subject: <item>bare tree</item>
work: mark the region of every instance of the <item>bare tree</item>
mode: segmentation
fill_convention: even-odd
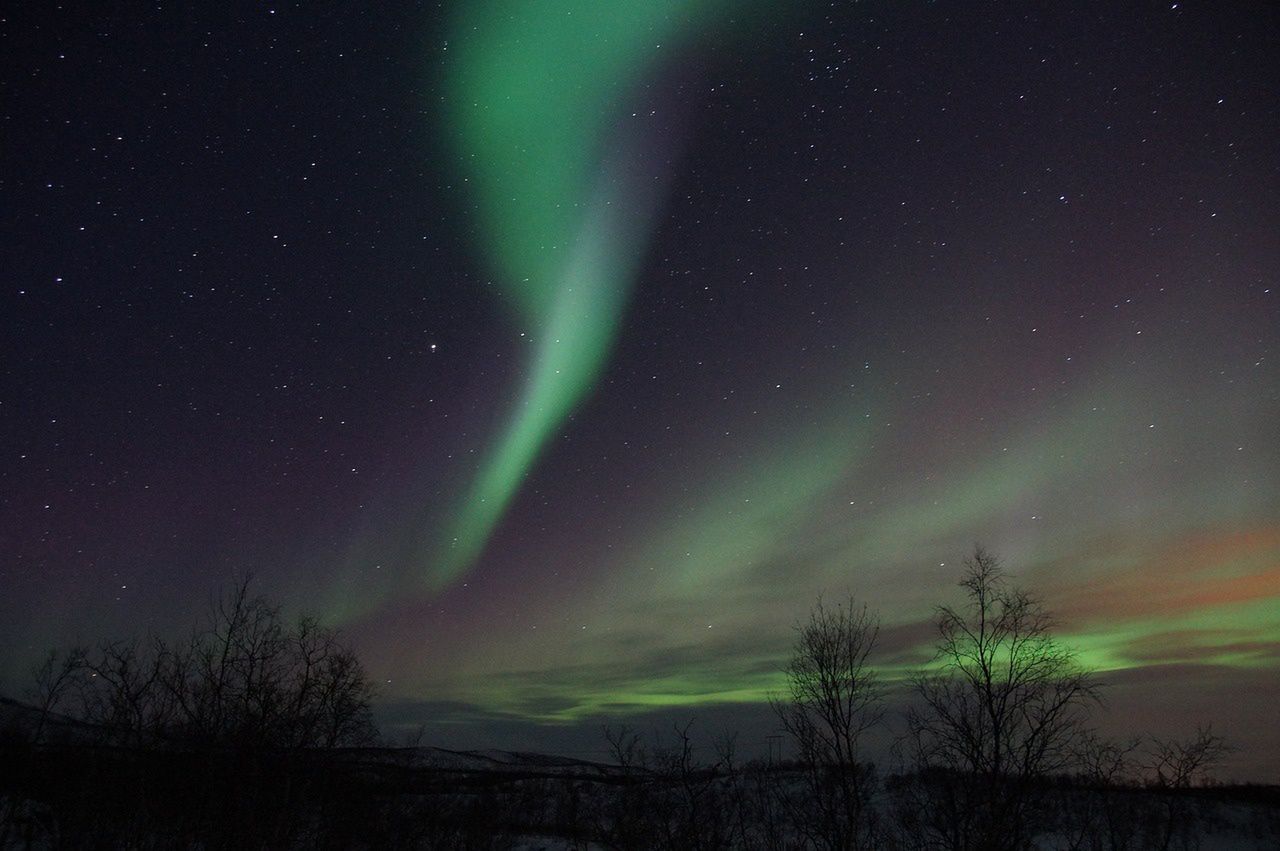
[[[796,626],[797,638],[786,670],[787,692],[771,700],[775,714],[797,748],[810,790],[803,803],[817,807],[817,820],[808,813],[796,813],[797,826],[809,834],[809,839],[822,847],[845,849],[871,846],[875,840],[871,806],[872,770],[859,762],[861,737],[882,718],[883,689],[868,659],[878,639],[879,623],[865,606],[858,606],[851,598],[831,609],[819,598],[806,622]]]
[[[93,726],[107,742],[135,747],[173,743],[189,746],[240,746],[250,748],[325,748],[369,742],[374,734],[370,711],[372,685],[355,655],[341,643],[337,633],[307,616],[286,627],[278,607],[250,594],[248,578],[214,601],[205,622],[184,641],[174,645],[158,639],[107,641],[91,652],[76,650],[62,657],[54,653],[36,673],[34,691],[44,719],[55,708],[77,703],[66,711]]]
[[[212,604],[207,624],[196,630],[183,647],[159,649],[160,678],[174,706],[169,733],[193,741],[263,747],[306,748],[368,743],[374,735],[369,710],[373,689],[357,657],[340,643],[339,634],[304,615],[290,628],[284,624],[278,607],[249,594],[249,580],[243,580]]]
[[[1210,726],[1199,726],[1193,735],[1181,740],[1152,737],[1147,748],[1145,765],[1148,786],[1161,793],[1158,817],[1152,831],[1153,847],[1166,851],[1173,848],[1199,848],[1196,801],[1187,794],[1191,788],[1207,780],[1210,773],[1232,750],[1223,738],[1213,733]]]
[[[1136,736],[1122,742],[1103,738],[1091,730],[1079,738],[1076,765],[1077,788],[1064,792],[1064,817],[1061,830],[1067,841],[1066,849],[1088,849],[1092,851],[1127,851],[1138,847],[1143,816],[1144,800],[1136,791],[1136,766],[1134,756],[1143,739]]]
[[[623,849],[657,848],[659,841],[655,812],[655,798],[652,786],[653,775],[649,750],[645,745],[642,735],[626,724],[615,725],[605,724],[603,730],[611,759],[621,770],[614,793],[608,796],[604,804],[595,810],[596,832],[608,847]]]
[[[627,724],[614,725],[607,723],[603,727],[603,734],[608,746],[608,752],[614,763],[628,773],[648,770],[647,752],[641,735]]]
[[[659,787],[655,800],[660,833],[659,847],[680,851],[694,851],[725,848],[729,845],[732,801],[724,793],[723,782],[729,768],[722,759],[732,756],[732,751],[713,750],[717,758],[709,764],[699,763],[695,757],[695,747],[691,733],[694,721],[672,724],[672,744],[668,745],[656,737],[651,751],[655,777]]]
[[[78,830],[111,832],[112,839],[99,844],[139,848],[150,834],[170,836],[175,847],[286,847],[303,833],[339,811],[306,809],[332,793],[331,777],[310,767],[327,758],[315,751],[370,742],[376,734],[370,712],[372,686],[361,665],[336,632],[307,617],[288,624],[276,606],[251,593],[247,578],[214,601],[205,619],[185,640],[171,643],[154,637],[104,642],[92,650],[52,656],[35,672],[33,693],[38,711],[33,743],[18,779],[29,788],[42,789],[59,770],[76,770],[78,797],[60,800]],[[46,744],[55,711],[80,724],[59,726],[75,736],[76,743],[109,746],[82,750]],[[14,819],[0,811],[0,834]],[[8,763],[20,751],[10,746]],[[56,819],[44,830],[56,833]]]
[[[41,744],[51,716],[60,710],[73,689],[84,665],[85,651],[79,646],[67,651],[52,650],[41,663],[31,672],[31,684],[26,695],[38,711],[36,723],[31,735],[31,742],[37,745]]]
[[[961,584],[967,598],[962,608],[940,607],[936,617],[938,637],[933,665],[915,678],[916,705],[908,711],[906,745],[922,779],[917,791],[925,795],[930,821],[923,826],[933,842],[954,849],[1023,849],[1029,844],[1040,780],[1071,766],[1088,712],[1098,701],[1098,685],[1070,651],[1051,635],[1052,620],[1041,602],[1008,584],[997,559],[978,547],[966,563]]]
[[[169,722],[172,704],[161,686],[161,644],[134,638],[129,640],[107,641],[84,657],[78,688],[80,696],[80,719],[94,726],[103,742],[136,748],[152,743]]]
[[[1205,781],[1213,769],[1233,750],[1223,738],[1213,733],[1211,726],[1199,726],[1191,737],[1180,740],[1152,737],[1148,748],[1146,766],[1150,774],[1150,785],[1159,788],[1186,789]]]
[[[726,736],[716,741],[711,750],[715,757],[709,762],[697,760],[693,732],[694,720],[672,724],[670,739],[655,730],[647,740],[628,726],[605,725],[603,731],[611,758],[622,771],[609,786],[602,805],[595,808],[594,830],[598,841],[607,847],[622,849],[655,849],[673,851],[699,851],[732,847],[752,847],[747,840],[742,783],[736,756],[736,737]]]

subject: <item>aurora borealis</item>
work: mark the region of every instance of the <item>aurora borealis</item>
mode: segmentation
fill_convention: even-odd
[[[446,63],[446,125],[457,138],[457,158],[474,178],[478,232],[498,274],[498,289],[534,348],[513,409],[494,446],[486,453],[457,513],[455,533],[425,567],[446,583],[473,564],[545,445],[593,385],[602,370],[623,315],[638,260],[643,255],[683,131],[670,116],[681,108],[652,95],[656,77],[670,73],[660,52],[679,57],[682,45],[710,10],[731,11],[736,6],[723,0],[667,0],[652,3],[484,2],[460,6],[452,28],[454,56]]]
[[[981,541],[1059,615],[1059,633],[1108,678],[1109,726],[1177,732],[1205,720],[1239,744],[1232,771],[1275,781],[1280,741],[1268,718],[1280,694],[1280,236],[1277,11],[1269,4],[786,3],[674,0],[645,4],[488,0],[464,4],[273,6],[79,13],[27,9],[6,20],[2,354],[0,381],[1,693],[51,644],[184,626],[230,576],[252,569],[264,593],[342,626],[380,682],[384,725],[426,726],[442,744],[591,752],[601,719],[690,717],[761,739],[792,626],[819,593],[864,598],[884,620],[880,665],[890,677],[921,662],[931,607],[953,595],[958,562]]]

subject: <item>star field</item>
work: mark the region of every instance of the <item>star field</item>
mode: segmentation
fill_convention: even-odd
[[[188,625],[222,582],[250,570],[264,593],[343,627],[383,687],[381,711],[388,724],[438,723],[459,742],[570,748],[602,717],[699,713],[750,727],[779,678],[792,624],[818,593],[856,593],[882,612],[887,673],[918,662],[932,605],[950,598],[960,558],[981,540],[1060,616],[1060,632],[1113,681],[1116,714],[1172,731],[1208,719],[1244,746],[1238,771],[1274,777],[1280,742],[1266,722],[1280,663],[1280,367],[1280,180],[1276,10],[1270,3],[787,3],[669,0],[642,5],[490,0],[476,3],[152,5],[144,9],[19,8],[0,17],[0,199],[0,588],[0,692],[52,644]]]

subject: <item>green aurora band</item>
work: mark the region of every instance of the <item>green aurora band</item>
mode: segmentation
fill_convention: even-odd
[[[1172,421],[1151,394],[1172,379],[1163,375],[1131,376],[1132,364],[1101,369],[1051,418],[1031,413],[990,429],[968,457],[953,459],[931,479],[886,477],[873,465],[901,439],[886,422],[906,418],[884,389],[870,388],[862,405],[820,391],[808,400],[810,427],[769,418],[758,423],[742,452],[685,473],[690,489],[677,499],[661,494],[629,515],[646,519],[607,550],[573,595],[570,623],[557,604],[534,604],[527,615],[451,648],[453,675],[428,677],[418,688],[513,717],[565,723],[663,708],[764,703],[782,684],[780,670],[794,620],[818,593],[838,598],[848,591],[879,609],[889,635],[877,666],[890,682],[901,681],[929,658],[931,607],[953,598],[959,560],[977,538],[996,541],[1018,581],[1043,595],[1060,619],[1059,634],[1087,665],[1109,674],[1160,665],[1199,664],[1247,672],[1273,670],[1280,633],[1274,598],[1280,588],[1280,533],[1261,493],[1239,504],[1232,468],[1217,457],[1198,458],[1189,479],[1199,484],[1162,501],[1147,493],[1133,459],[1147,459],[1154,433],[1147,424],[1153,408]],[[1209,426],[1216,436],[1231,427],[1225,423]]]
[[[959,561],[977,539],[995,548],[1024,583],[1061,615],[1060,634],[1087,664],[1109,674],[1198,664],[1243,677],[1274,670],[1280,645],[1280,528],[1275,519],[1274,487],[1236,447],[1264,443],[1264,424],[1274,421],[1273,373],[1257,370],[1241,385],[1207,384],[1197,390],[1198,411],[1228,412],[1255,400],[1233,415],[1193,413],[1165,389],[1186,382],[1147,335],[1075,362],[1070,395],[989,410],[962,439],[929,422],[963,377],[913,373],[868,342],[812,380],[802,403],[735,424],[733,447],[705,446],[682,472],[680,486],[620,496],[608,546],[575,540],[554,555],[578,570],[571,590],[520,589],[518,602],[494,603],[494,617],[456,636],[428,624],[416,641],[399,644],[405,670],[432,652],[448,661],[396,681],[403,695],[429,694],[505,718],[560,723],[667,708],[763,703],[776,688],[794,620],[818,593],[869,599],[895,640],[878,662],[891,681],[928,661],[931,606],[949,600]],[[448,126],[471,196],[480,247],[510,321],[533,342],[521,383],[425,567],[428,597],[456,583],[475,563],[546,446],[592,389],[604,369],[652,229],[668,167],[651,125],[631,115],[647,80],[743,3],[718,0],[593,3],[586,0],[490,0],[460,6],[447,53]],[[938,352],[975,346],[960,327],[953,338],[932,341]],[[934,458],[927,450],[951,441],[957,449]]]
[[[729,12],[748,11],[755,3],[730,0],[655,0],[638,4],[584,0],[491,0],[461,4],[448,51],[448,123],[467,182],[472,186],[483,251],[497,275],[497,289],[515,321],[535,347],[515,401],[450,524],[445,547],[430,560],[430,586],[440,588],[464,573],[476,560],[550,438],[593,387],[607,360],[650,232],[668,165],[662,140],[645,138],[643,121],[624,109],[662,62]]]

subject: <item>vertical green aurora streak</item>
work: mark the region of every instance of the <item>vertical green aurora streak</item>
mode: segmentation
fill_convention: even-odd
[[[549,439],[587,394],[603,369],[651,229],[666,163],[654,141],[636,137],[643,121],[624,108],[656,66],[722,13],[754,4],[741,0],[654,0],[637,4],[585,0],[490,0],[461,6],[448,50],[448,123],[473,196],[482,248],[497,277],[497,290],[535,349],[515,401],[451,521],[444,548],[431,561],[431,584],[438,587],[456,578],[475,561]]]

